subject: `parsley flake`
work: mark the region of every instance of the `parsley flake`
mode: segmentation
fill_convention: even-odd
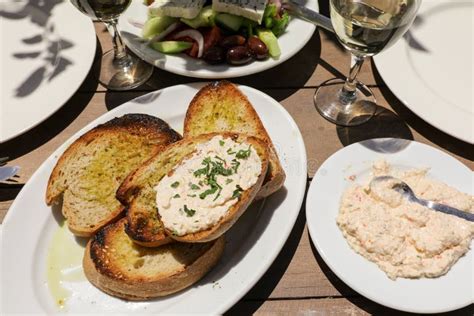
[[[249,145],[249,148],[246,150],[239,150],[236,155],[236,158],[241,159],[246,159],[250,156],[251,152],[250,148],[251,148],[251,145]]]
[[[178,194],[176,194],[172,197],[174,198],[178,198],[181,196]]]
[[[173,188],[177,188],[178,187],[180,183],[177,181],[171,184],[172,189]]]
[[[190,183],[189,185],[192,190],[199,190],[200,188],[198,185]]]
[[[220,146],[224,146],[225,142],[223,140],[219,140],[219,142]]]
[[[240,198],[241,194],[243,191],[243,189],[238,185],[236,185],[236,188],[233,192],[232,198]]]
[[[186,206],[188,205],[184,205],[184,211],[188,217],[192,217],[195,213],[196,211],[194,209],[190,209]]]

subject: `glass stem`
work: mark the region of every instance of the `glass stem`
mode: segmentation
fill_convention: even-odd
[[[365,57],[351,54],[351,66],[349,75],[346,80],[344,86],[341,90],[340,99],[343,104],[347,104],[351,102],[356,99],[357,82],[356,78],[363,64]]]
[[[118,32],[117,25],[117,19],[114,19],[103,23],[105,23],[106,24],[110,32],[111,32],[114,52],[114,63],[118,64],[119,65],[123,65],[129,62],[129,58],[126,49],[119,31]]]

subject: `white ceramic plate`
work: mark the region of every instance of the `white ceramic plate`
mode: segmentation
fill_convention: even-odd
[[[0,114],[0,143],[8,140],[28,130],[43,121],[56,111],[73,95],[88,73],[93,61],[96,49],[96,41],[95,32],[92,21],[77,10],[67,1],[46,1],[30,4],[26,1],[2,1],[0,3],[1,35],[0,78],[1,93]]]
[[[313,179],[307,196],[306,209],[307,222],[311,237],[320,255],[335,274],[351,288],[370,299],[385,306],[409,312],[426,313],[436,313],[458,309],[474,302],[473,286],[474,282],[473,270],[474,262],[472,249],[454,265],[446,275],[433,279],[399,279],[392,281],[373,263],[367,260],[352,250],[344,238],[336,223],[336,217],[339,211],[340,198],[347,187],[354,184],[347,178],[352,175],[356,176],[356,182],[363,183],[368,180],[373,162],[379,159],[384,159],[397,168],[421,168],[430,167],[429,176],[442,181],[459,190],[470,194],[474,193],[474,177],[471,170],[452,157],[427,145],[407,140],[385,138],[365,141],[348,146],[340,150],[327,159],[319,169]]]
[[[63,284],[73,292],[66,304],[66,310],[72,313],[93,312],[110,312],[129,313],[133,311],[144,313],[197,313],[214,314],[223,313],[240,299],[259,279],[275,259],[290,233],[299,212],[304,196],[306,181],[306,151],[300,131],[291,117],[278,102],[263,93],[249,87],[241,86],[242,90],[249,98],[274,142],[287,176],[285,187],[267,199],[263,207],[258,203],[246,212],[227,234],[226,250],[219,264],[199,283],[174,296],[149,302],[130,303],[114,298],[102,293],[85,280]],[[189,103],[202,84],[176,86],[157,91],[131,101],[107,113],[84,128],[53,153],[29,180],[12,205],[4,221],[1,263],[1,283],[3,312],[54,313],[57,308],[49,291],[46,278],[46,259],[53,234],[59,228],[51,209],[44,202],[45,190],[49,175],[59,156],[74,139],[98,124],[127,113],[146,113],[162,118],[178,131],[182,131],[183,119]],[[77,242],[69,235],[74,244],[70,248],[77,248]],[[75,265],[81,266],[80,260]],[[64,256],[73,255],[68,252]]]
[[[390,90],[408,107],[416,114],[429,123],[450,135],[467,142],[474,143],[474,96],[472,91],[474,84],[473,78],[474,70],[474,2],[470,0],[423,0],[418,16],[409,32],[411,40],[401,39],[392,47],[374,58],[377,69]]]
[[[254,74],[276,66],[289,59],[305,46],[313,34],[315,29],[314,25],[296,18],[293,18],[288,25],[287,32],[277,39],[282,52],[279,59],[269,59],[265,61],[255,61],[249,64],[241,66],[217,65],[210,65],[202,60],[190,58],[183,54],[173,55],[168,55],[162,54],[152,49],[139,40],[142,30],[130,24],[129,20],[144,22],[147,17],[147,10],[141,1],[133,1],[129,8],[120,18],[119,25],[127,45],[131,50],[141,58],[157,67],[170,72],[189,77],[213,79],[231,78]],[[308,0],[306,6],[314,10],[318,11],[318,2],[315,0]]]

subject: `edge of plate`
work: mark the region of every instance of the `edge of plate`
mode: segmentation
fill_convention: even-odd
[[[352,283],[347,281],[345,277],[341,276],[339,272],[334,270],[330,260],[329,261],[325,253],[321,248],[318,241],[313,236],[318,235],[313,230],[312,226],[307,223],[308,229],[312,243],[313,243],[318,253],[325,263],[338,278],[345,284],[353,290],[368,299],[378,304],[400,311],[412,313],[428,314],[437,313],[441,313],[453,311],[469,306],[473,302],[443,309],[434,310],[424,309],[416,309],[402,308],[393,304],[382,302],[371,295],[366,293],[364,289],[353,287]],[[309,197],[313,195],[312,192],[311,187],[320,170],[322,170],[326,163],[335,154],[354,146],[361,145],[363,142],[372,140],[374,139],[370,139],[354,143],[342,148],[334,153],[324,161],[315,174],[308,190],[305,207],[306,209],[306,218],[310,208],[308,205],[313,198]],[[430,150],[435,150],[460,164],[467,171],[471,171],[468,167],[453,157],[436,148],[410,139],[410,145],[414,144],[430,148]],[[378,138],[379,140],[384,139],[388,140],[397,138]]]
[[[301,193],[297,202],[298,208],[291,220],[291,225],[287,225],[287,230],[282,233],[281,238],[278,242],[278,251],[275,251],[269,260],[256,271],[256,275],[240,293],[227,301],[222,302],[220,306],[216,308],[218,314],[224,313],[243,297],[261,278],[271,265],[280,253],[292,230],[300,212],[304,200],[307,175],[307,162],[306,149],[302,135],[296,123],[292,117],[280,103],[266,94],[254,88],[243,85],[237,85],[239,88],[248,89],[263,97],[276,106],[289,120],[296,131],[299,140],[302,146],[303,174],[301,178]],[[38,170],[42,169],[48,162],[53,163],[62,152],[64,152],[69,145],[87,131],[100,124],[100,120],[104,120],[104,116],[112,116],[120,111],[120,106],[110,111],[103,114],[98,117],[93,121],[89,123],[71,136],[55,150],[51,154],[40,166],[34,173],[29,180],[16,197],[9,209],[10,210],[16,208],[17,200],[21,199],[29,182],[35,180],[39,175]],[[128,101],[125,104],[134,100],[139,99],[151,94],[159,93],[163,90],[168,89],[178,89],[183,86],[190,86],[200,88],[208,82],[195,82],[193,83],[176,85],[151,92]],[[3,221],[5,225],[0,225],[1,233],[3,233],[3,228],[8,225],[12,212],[8,211]]]

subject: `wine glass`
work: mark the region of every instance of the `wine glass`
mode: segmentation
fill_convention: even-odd
[[[117,28],[117,23],[119,15],[126,10],[132,0],[71,0],[71,3],[80,11],[95,20],[103,22],[113,33],[113,50],[105,53],[102,58],[99,82],[110,90],[125,90],[132,89],[144,83],[151,75],[153,71],[153,66],[146,63],[133,55],[128,54],[122,40],[120,33]]]
[[[344,126],[352,126],[361,124],[369,120],[375,113],[377,107],[374,95],[368,87],[356,80],[357,76],[366,57],[372,56],[389,47],[405,33],[412,23],[421,4],[421,0],[330,0],[331,21],[338,39],[343,46],[351,52],[351,66],[349,74],[346,80],[332,79],[325,82],[316,92],[313,99],[316,108],[323,117],[336,124]]]

